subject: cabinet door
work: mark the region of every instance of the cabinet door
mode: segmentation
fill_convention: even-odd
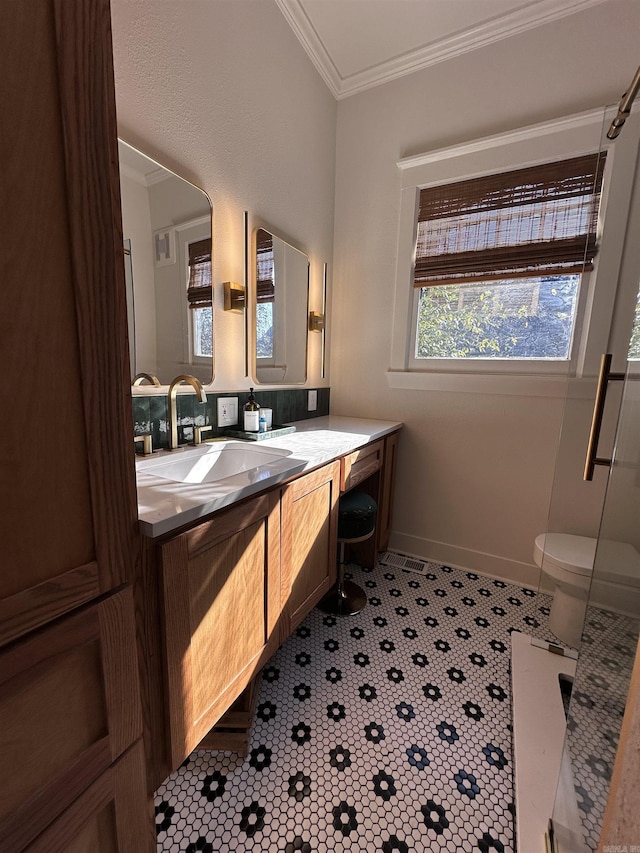
[[[138,686],[133,601],[130,589],[126,588],[35,633],[0,652],[0,753],[2,760],[0,779],[0,837],[5,850],[20,850],[31,841],[80,795],[142,734],[142,724]]]
[[[398,438],[398,433],[393,433],[385,438],[384,459],[382,474],[382,481],[379,510],[377,524],[377,550],[387,550],[391,530],[393,499]]]
[[[336,579],[337,516],[340,487],[340,462],[335,462],[297,479],[284,489],[282,499],[282,586],[283,606],[287,614],[286,627],[288,634],[297,626],[330,588]]]
[[[279,494],[277,490],[215,515],[214,519],[172,539],[160,548],[163,589],[171,766],[176,768],[197,745],[239,695],[265,660],[266,650],[275,650],[278,644],[280,544]]]
[[[117,762],[102,774],[94,784],[26,849],[26,853],[141,853],[155,850],[156,842],[145,794],[144,750],[140,741]]]

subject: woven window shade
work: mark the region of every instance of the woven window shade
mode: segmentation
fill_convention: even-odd
[[[190,309],[212,307],[212,269],[211,256],[212,242],[211,238],[189,243],[189,278],[187,292],[187,298]]]
[[[592,269],[597,247],[596,241],[598,210],[605,159],[605,154],[594,154],[576,158],[424,189],[420,192],[414,287],[575,273]]]
[[[258,229],[256,236],[257,273],[256,286],[256,295],[258,303],[273,302],[275,293],[274,270],[273,237],[270,233],[263,229]]]

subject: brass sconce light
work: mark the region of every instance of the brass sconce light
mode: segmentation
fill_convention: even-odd
[[[321,377],[326,378],[326,322],[327,300],[327,275],[328,269],[326,261],[323,266],[322,303],[322,312],[317,312],[313,311],[309,312],[308,323],[308,328],[310,332],[321,332]]]
[[[245,307],[245,286],[234,282],[223,282],[224,304],[224,311],[234,310],[243,311]]]
[[[320,332],[324,331],[325,325],[325,318],[324,314],[313,311],[309,312],[309,318],[308,325],[309,331],[316,332]]]

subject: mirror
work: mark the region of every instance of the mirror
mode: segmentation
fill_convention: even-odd
[[[209,198],[204,192],[119,139],[120,176],[130,338],[131,377],[144,373],[157,378],[161,385],[168,385],[176,375],[187,373],[193,375],[206,385],[213,380],[212,234],[212,208]]]
[[[307,374],[307,346],[309,279],[309,259],[307,255],[261,226],[253,232],[253,286],[250,290],[250,315],[253,325],[251,337],[252,369],[255,382],[259,384],[304,384]]]

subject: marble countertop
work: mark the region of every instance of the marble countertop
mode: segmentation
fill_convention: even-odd
[[[138,457],[136,463],[139,521],[142,534],[152,538],[162,536],[249,496],[257,494],[286,480],[327,463],[397,430],[403,425],[399,422],[355,418],[330,415],[296,422],[296,432],[272,439],[266,439],[256,443],[262,449],[274,448],[288,453],[262,477],[253,480],[249,473],[226,478],[213,483],[187,484],[161,478],[145,472],[144,468],[149,467],[148,458]],[[179,454],[184,458],[191,450],[187,449],[173,452],[165,451],[153,456],[154,460],[173,458]]]

